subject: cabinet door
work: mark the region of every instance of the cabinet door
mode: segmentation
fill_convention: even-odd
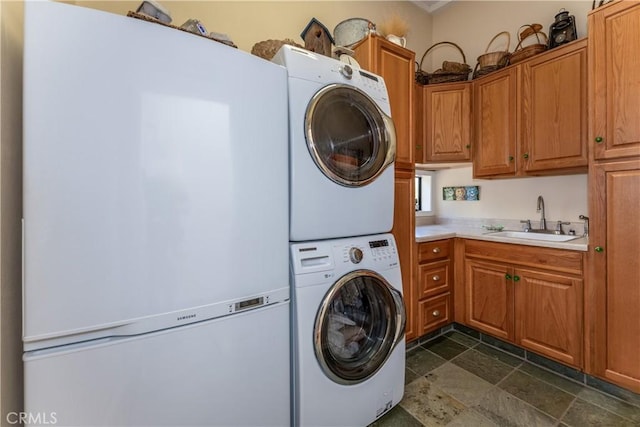
[[[595,159],[608,159],[640,155],[640,54],[640,2],[622,1],[609,4],[591,13],[588,23],[589,35],[589,71],[591,75],[590,84],[590,131],[589,138],[593,143]]]
[[[379,39],[379,48],[377,58],[377,68],[384,79],[389,93],[392,117],[395,124],[398,144],[397,148],[396,163],[398,168],[411,168],[414,164],[413,109],[414,73],[415,53],[383,39]]]
[[[516,269],[513,276],[515,291],[516,327],[515,334],[516,344],[567,364],[581,368],[583,336],[582,329],[582,279],[575,277],[526,269]]]
[[[396,168],[407,169],[413,168],[415,147],[413,118],[414,98],[414,87],[415,53],[409,50],[390,42],[383,38],[373,35],[354,47],[355,57],[363,68],[383,77],[387,88],[391,109],[391,115],[395,125],[397,138]]]
[[[425,153],[425,162],[445,162],[470,161],[471,157],[470,143],[471,133],[470,125],[471,111],[471,82],[465,83],[430,85],[424,87],[422,111],[422,134]]]
[[[467,305],[466,310],[466,319],[468,326],[478,329],[502,339],[513,341],[514,337],[513,273],[513,269],[507,265],[467,259],[465,265],[465,293]]]
[[[399,256],[403,286],[403,295],[405,303],[407,319],[406,326],[406,338],[408,342],[417,337],[416,301],[415,279],[414,281],[416,260],[415,255],[416,250],[415,235],[415,215],[414,192],[415,184],[414,173],[410,171],[396,170],[394,198],[395,198],[394,220],[392,232],[396,241]]]
[[[520,160],[526,173],[553,170],[586,170],[588,162],[587,149],[587,59],[586,51],[587,41],[583,39],[522,63],[522,127]]]
[[[588,258],[589,276],[587,283],[585,318],[587,329],[587,367],[588,372],[640,393],[640,321],[638,315],[640,311],[640,271],[638,253],[640,246],[640,217],[637,212],[640,205],[640,159],[626,161],[596,164],[590,172],[590,200],[591,226]]]
[[[473,159],[473,173],[475,177],[507,175],[514,175],[516,171],[517,123],[518,111],[517,107],[518,77],[520,67],[511,67],[491,74],[475,81],[473,97],[474,107],[474,136]]]
[[[415,163],[426,163],[425,155],[426,151],[423,134],[424,120],[423,102],[425,86],[415,83],[414,86],[414,113],[415,117],[414,122],[414,132],[415,150],[414,157]]]

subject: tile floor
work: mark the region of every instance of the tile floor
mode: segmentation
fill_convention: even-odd
[[[438,426],[473,427],[496,426],[557,426],[566,427],[607,426],[615,427],[640,426],[640,396],[630,393],[630,397],[624,401],[578,382],[571,380],[493,347],[480,340],[454,330],[407,351],[405,390],[404,399],[393,409],[369,427],[405,427]]]

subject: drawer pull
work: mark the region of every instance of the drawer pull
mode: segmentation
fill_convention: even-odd
[[[436,254],[441,252],[440,248],[438,247],[434,247],[436,248],[433,248],[432,252]]]
[[[438,281],[440,280],[440,276],[439,275],[435,275],[432,277],[433,281]]]
[[[432,313],[433,317],[439,317],[440,315],[440,311],[438,310],[434,310]]]

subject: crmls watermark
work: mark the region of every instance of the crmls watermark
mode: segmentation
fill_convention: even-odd
[[[28,425],[55,425],[57,422],[57,416],[56,412],[9,412],[6,417],[7,423],[13,425],[17,424]]]

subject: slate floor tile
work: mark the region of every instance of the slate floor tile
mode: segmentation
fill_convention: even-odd
[[[512,395],[504,391],[497,388],[492,388],[487,394],[483,400],[473,407],[473,409],[498,425],[504,427],[530,427],[534,426],[539,427],[555,426],[557,420],[543,413]]]
[[[476,375],[492,384],[496,384],[514,370],[514,367],[506,364],[490,356],[479,352],[474,349],[471,349],[458,357],[452,360],[452,363]]]
[[[417,347],[406,354],[406,367],[418,376],[422,376],[426,374],[446,362],[444,359],[428,351],[421,347]]]
[[[589,388],[585,387],[578,395],[579,398],[587,402],[598,406],[632,421],[640,426],[640,407],[635,406]]]
[[[414,381],[405,388],[405,394],[400,406],[426,426],[444,426],[451,422],[466,408],[463,404],[447,394],[428,381],[426,378],[422,377]]]
[[[484,354],[500,361],[511,366],[517,366],[523,363],[522,359],[519,358],[492,347],[485,344],[480,344],[473,349]]]
[[[576,382],[564,378],[556,374],[536,366],[529,363],[524,363],[520,366],[519,370],[539,379],[555,386],[573,395],[577,395],[585,386]]]
[[[370,427],[422,427],[423,425],[414,417],[405,410],[399,405],[397,405],[390,411],[379,419],[373,423],[368,426]]]
[[[574,400],[575,396],[520,371],[516,370],[498,384],[498,387],[528,403],[546,413],[556,418],[560,418]]]
[[[462,353],[468,349],[468,347],[450,339],[443,336],[441,336],[422,345],[422,347],[434,353],[447,360],[450,360],[455,357]]]
[[[431,372],[425,376],[427,380],[446,393],[467,406],[472,406],[481,400],[489,389],[493,388],[493,385],[477,376],[451,363],[446,363]]]
[[[470,336],[454,330],[454,331],[447,332],[444,336],[454,341],[467,347],[472,347],[476,346],[480,341]]]
[[[457,416],[449,423],[448,422],[447,427],[499,427],[499,425],[488,419],[472,409],[466,409]]]
[[[626,427],[637,426],[638,424],[623,418],[619,416],[580,399],[576,399],[562,419],[562,422],[571,427],[583,427],[587,426],[592,427]]]

